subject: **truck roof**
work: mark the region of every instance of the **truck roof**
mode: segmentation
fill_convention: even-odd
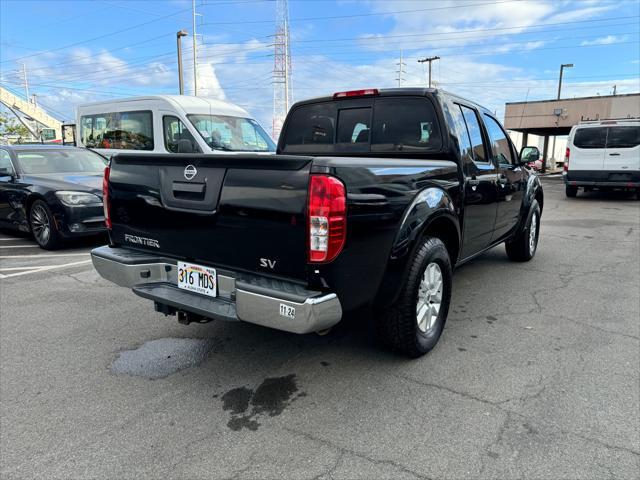
[[[382,97],[387,96],[423,96],[432,95],[436,96],[439,93],[462,100],[467,103],[472,104],[482,111],[490,112],[491,111],[476,102],[450,92],[441,89],[421,87],[399,87],[395,88],[388,88],[378,89],[378,95]],[[316,97],[297,102],[296,105],[300,105],[333,100],[333,93],[331,95]]]
[[[105,106],[130,102],[151,101],[160,101],[168,103],[175,108],[180,108],[186,111],[187,113],[206,114],[212,113],[224,115],[244,117],[252,117],[246,110],[235,104],[222,100],[211,98],[182,95],[151,95],[149,96],[143,96],[119,98],[104,101],[87,103],[78,105],[78,109],[83,109],[93,107]]]

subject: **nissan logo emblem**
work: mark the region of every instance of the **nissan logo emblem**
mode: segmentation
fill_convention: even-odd
[[[195,177],[197,173],[197,169],[193,165],[189,165],[185,167],[184,174],[185,179],[190,180]]]

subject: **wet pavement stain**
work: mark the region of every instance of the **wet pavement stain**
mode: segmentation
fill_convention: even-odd
[[[223,410],[230,412],[231,417],[227,425],[231,430],[238,431],[244,428],[254,431],[260,426],[258,419],[262,416],[266,415],[273,417],[281,414],[285,408],[298,398],[306,396],[306,392],[299,392],[294,373],[283,377],[266,378],[255,390],[244,387],[235,388],[222,395]]]
[[[146,342],[138,348],[120,352],[118,356],[111,364],[111,372],[115,374],[124,374],[151,379],[157,379],[164,378],[181,370],[195,366],[203,362],[209,356],[215,345],[214,340],[208,339],[176,338],[164,338]]]

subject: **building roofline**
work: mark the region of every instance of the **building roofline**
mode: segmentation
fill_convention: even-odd
[[[524,104],[547,103],[565,101],[577,101],[584,100],[595,99],[616,98],[621,97],[640,96],[640,93],[631,93],[627,94],[619,94],[613,95],[593,96],[585,97],[567,98],[544,100],[529,101],[513,102],[506,102],[505,105],[520,105]]]

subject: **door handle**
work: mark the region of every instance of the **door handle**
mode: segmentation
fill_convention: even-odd
[[[481,183],[480,182],[479,180],[475,178],[470,178],[472,179],[468,179],[467,182],[470,186],[477,186]]]
[[[608,155],[613,156],[620,156],[620,153],[611,153]]]
[[[498,180],[500,184],[504,184],[508,183],[508,180],[506,176],[502,175],[501,175]]]

